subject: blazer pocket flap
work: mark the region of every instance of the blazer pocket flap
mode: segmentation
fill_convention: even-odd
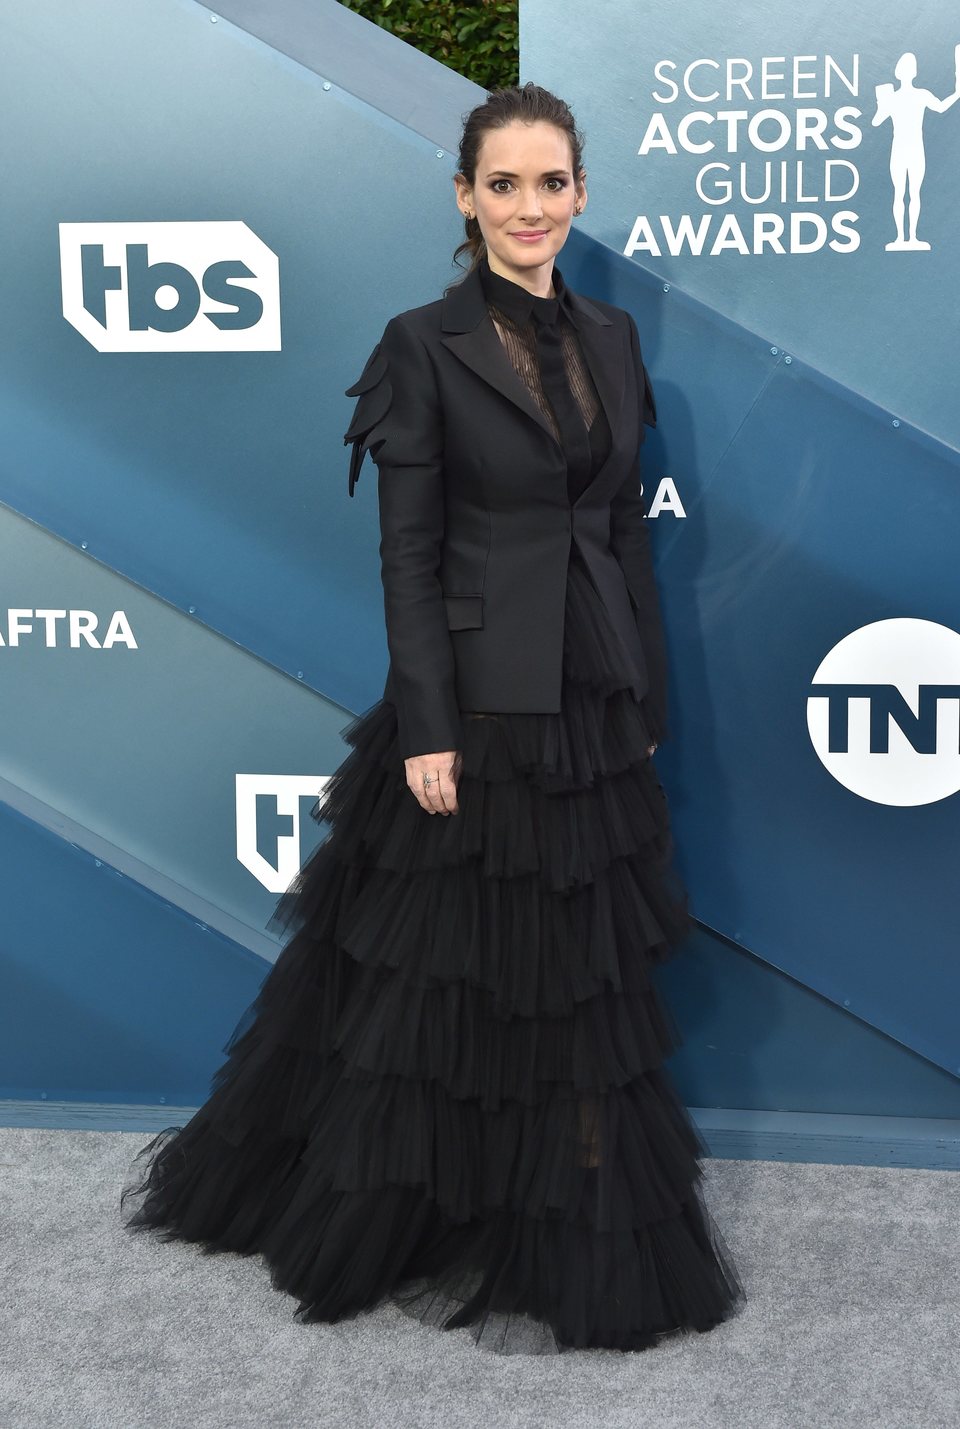
[[[483,595],[444,594],[443,597],[447,613],[448,627],[452,630],[483,628]]]

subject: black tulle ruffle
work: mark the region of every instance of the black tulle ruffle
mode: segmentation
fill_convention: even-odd
[[[746,1300],[733,1260],[705,1204],[700,1186],[705,1146],[662,1065],[681,1039],[650,973],[678,949],[691,924],[686,894],[674,870],[667,799],[647,752],[652,740],[622,655],[584,565],[572,558],[567,594],[562,708],[559,714],[465,713],[457,815],[428,815],[407,789],[392,705],[380,700],[342,731],[350,749],[312,812],[329,831],[279,901],[268,926],[287,938],[279,958],[228,1043],[208,1101],[185,1127],[168,1127],[143,1148],[129,1170],[122,1198],[125,1224],[218,1250],[263,1254],[274,1285],[296,1297],[301,1320],[335,1320],[388,1300],[423,1322],[450,1329],[467,1324],[477,1343],[503,1352],[543,1353],[590,1346],[641,1349],[680,1329],[707,1330]]]

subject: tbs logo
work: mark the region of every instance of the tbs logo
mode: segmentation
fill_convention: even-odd
[[[926,805],[946,798],[960,791],[960,633],[946,626],[923,619],[893,618],[866,625],[848,634],[829,651],[814,674],[807,704],[808,732],[819,759],[837,781],[857,795],[877,803],[902,807]]]
[[[63,317],[99,352],[280,351],[279,258],[241,221],[207,222],[103,223],[63,223],[59,225]]]

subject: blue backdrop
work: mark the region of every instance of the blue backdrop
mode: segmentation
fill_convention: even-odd
[[[264,928],[277,896],[323,832],[306,813],[346,751],[339,731],[381,694],[386,665],[374,482],[348,500],[343,435],[353,404],[345,395],[389,314],[435,297],[456,274],[449,259],[462,233],[451,185],[461,116],[484,92],[331,1],[266,3],[54,3],[6,9],[0,23],[0,91],[8,164],[1,235],[6,323],[0,343],[0,642],[0,825],[6,915],[0,935],[0,1097],[148,1104],[201,1101],[225,1040],[279,948]],[[892,4],[809,17],[783,4],[737,14],[606,0],[598,16],[567,0],[523,0],[522,73],[568,97],[585,132],[589,204],[562,257],[570,284],[634,312],[657,393],[660,423],[646,444],[645,485],[670,648],[674,738],[656,757],[673,809],[679,861],[701,929],[662,980],[687,1040],[674,1065],[687,1101],[695,1106],[955,1117],[960,1114],[955,881],[960,780],[960,597],[955,576],[959,416],[952,296],[960,273],[956,224],[960,107],[942,107],[955,89],[955,37],[942,13],[913,17],[908,43]],[[925,164],[916,246],[898,242],[890,161],[914,184]]]

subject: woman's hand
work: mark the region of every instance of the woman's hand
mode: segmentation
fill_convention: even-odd
[[[436,754],[411,756],[405,760],[406,777],[408,786],[424,810],[432,814],[440,813],[446,815],[458,812],[457,789],[456,785],[462,766],[462,754],[458,751],[448,751]],[[424,775],[431,781],[424,784]]]

